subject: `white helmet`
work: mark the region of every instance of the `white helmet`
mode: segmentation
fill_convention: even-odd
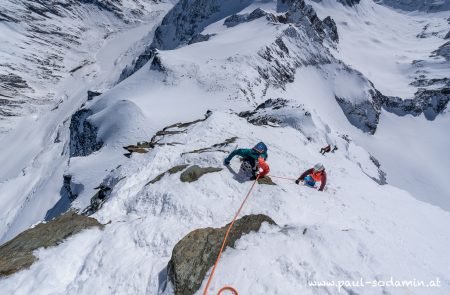
[[[325,170],[325,168],[323,164],[322,163],[318,163],[314,165],[313,170],[316,172],[320,172]]]

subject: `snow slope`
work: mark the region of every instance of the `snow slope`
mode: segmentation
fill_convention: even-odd
[[[207,147],[233,136],[239,136],[238,146],[249,146],[262,138],[268,145],[272,175],[297,177],[302,169],[322,160],[330,173],[327,192],[321,193],[285,180],[276,180],[277,186],[258,185],[242,214],[263,213],[272,217],[282,228],[266,227],[262,232],[248,235],[238,242],[236,249],[226,251],[212,287],[216,292],[222,285],[231,284],[243,294],[294,294],[298,292],[309,294],[338,293],[336,288],[310,288],[307,281],[336,279],[347,280],[387,280],[392,276],[396,279],[411,279],[430,280],[439,277],[443,287],[435,289],[348,288],[347,292],[378,294],[382,292],[424,294],[446,294],[450,288],[450,280],[447,269],[450,262],[446,249],[450,232],[447,225],[450,215],[440,209],[415,200],[406,192],[389,185],[380,186],[361,172],[361,168],[351,160],[354,155],[342,139],[338,141],[339,149],[333,156],[325,158],[316,152],[320,145],[312,143],[305,144],[305,137],[294,128],[261,127],[253,126],[234,114],[215,112],[208,120],[188,128],[186,133],[170,136],[165,141],[181,142],[180,145],[159,147],[144,155],[135,155],[108,176],[116,178],[126,177],[115,186],[109,200],[95,216],[102,222],[111,222],[104,231],[92,230],[71,238],[61,247],[39,251],[39,261],[30,268],[0,282],[0,288],[9,294],[86,294],[94,292],[100,294],[156,294],[159,287],[158,276],[170,258],[171,250],[177,241],[190,231],[199,227],[220,226],[228,222],[250,186],[250,182],[238,183],[227,169],[203,176],[199,181],[189,184],[180,182],[178,174],[163,177],[161,181],[151,185],[144,185],[157,175],[176,165],[186,163],[204,166],[221,166],[225,154],[221,152],[179,155],[195,149]],[[231,167],[235,170],[239,168],[239,161],[233,160]],[[169,288],[162,294],[171,294]]]
[[[163,291],[164,269],[170,258],[172,247],[187,233],[197,228],[222,226],[229,221],[251,184],[234,179],[233,170],[238,170],[238,160],[233,160],[230,171],[222,166],[225,152],[186,153],[220,143],[236,135],[238,147],[249,147],[262,139],[269,147],[269,161],[272,175],[294,178],[317,162],[323,162],[329,174],[327,189],[323,193],[274,177],[277,186],[258,185],[243,213],[265,213],[282,227],[265,227],[262,232],[245,236],[234,249],[226,250],[212,287],[215,292],[224,284],[232,284],[243,294],[339,294],[335,287],[309,287],[308,282],[319,280],[429,280],[439,278],[441,287],[432,289],[422,288],[350,287],[345,290],[348,294],[448,294],[450,290],[448,242],[450,238],[450,214],[436,205],[446,208],[449,188],[442,184],[450,166],[446,159],[448,112],[441,114],[433,121],[409,115],[402,117],[381,110],[376,135],[364,133],[350,122],[336,98],[341,97],[351,104],[372,103],[371,90],[378,88],[395,95],[413,93],[409,62],[402,71],[395,66],[398,54],[406,54],[398,44],[387,50],[385,64],[397,83],[384,84],[383,64],[361,62],[373,58],[378,50],[364,50],[365,37],[354,28],[365,18],[390,19],[393,33],[385,35],[379,24],[363,28],[374,31],[382,42],[394,35],[403,36],[407,28],[398,19],[421,22],[426,16],[405,15],[366,1],[350,8],[331,2],[313,4],[320,19],[309,6],[291,8],[285,19],[286,6],[295,1],[254,1],[238,13],[242,15],[260,7],[267,13],[255,19],[246,18],[234,26],[223,25],[229,15],[222,15],[195,34],[211,35],[206,41],[188,44],[181,42],[170,50],[156,50],[149,61],[129,78],[114,86],[121,71],[146,47],[141,40],[150,41],[154,27],[163,15],[111,37],[97,54],[96,63],[80,70],[61,87],[71,100],[36,120],[26,117],[16,131],[1,138],[2,150],[2,163],[0,188],[2,215],[1,241],[5,241],[40,220],[62,199],[63,175],[70,175],[72,184],[80,188],[76,200],[64,204],[80,211],[87,207],[99,184],[112,185],[112,191],[104,205],[94,216],[107,225],[103,231],[90,230],[73,237],[58,247],[38,251],[39,260],[28,269],[0,280],[0,291],[7,294],[172,294],[170,285]],[[89,115],[86,121],[94,127],[93,141],[102,142],[100,149],[84,156],[70,157],[70,117],[82,105]],[[158,145],[145,154],[134,153],[128,160],[121,147],[149,139],[165,126],[202,118],[207,110],[214,111],[210,118],[187,127],[168,129],[182,132],[162,137]],[[179,174],[167,175],[154,184],[145,185],[160,173],[180,164],[223,167],[222,171],[205,175],[195,183],[180,183]],[[252,111],[263,101],[280,99],[287,102],[279,108],[268,107],[263,113],[280,121],[276,124],[256,126],[236,114],[242,111]],[[340,43],[331,40],[328,27],[321,22],[328,14],[336,19]],[[430,44],[421,46],[409,59],[424,55],[440,42],[431,36]],[[429,78],[445,76],[445,65],[439,57],[440,67],[429,66]],[[338,145],[336,153],[323,156],[317,152],[326,144]],[[102,95],[86,102],[87,89],[102,89]],[[415,44],[411,38],[420,27],[416,25],[404,36],[406,44]],[[442,16],[432,15],[430,22],[443,27]],[[414,147],[409,154],[402,151],[405,142]],[[351,27],[341,24],[349,14],[352,21]],[[386,172],[388,184],[381,185],[382,170]],[[430,189],[413,179],[431,183]],[[427,134],[430,144],[417,134]],[[226,147],[228,152],[236,148],[233,144]],[[20,158],[15,155],[19,149],[23,150]],[[382,164],[378,168],[374,156]],[[30,145],[29,138],[38,139]]]
[[[63,174],[67,168],[69,157],[66,153],[68,146],[70,117],[87,99],[86,91],[91,90],[103,91],[115,84],[123,67],[140,54],[148,40],[152,38],[154,28],[171,5],[162,3],[146,14],[139,23],[132,23],[112,33],[105,39],[96,40],[95,46],[80,47],[89,55],[92,62],[76,72],[69,74],[63,79],[51,87],[47,85],[46,89],[51,88],[55,93],[55,97],[64,98],[55,105],[40,110],[22,117],[16,117],[12,129],[7,132],[0,134],[2,168],[0,172],[0,193],[3,197],[0,202],[2,213],[0,217],[1,223],[5,225],[0,228],[1,237],[0,241],[5,241],[31,225],[42,220],[46,213],[59,200]]]
[[[370,1],[362,0],[356,7],[346,7],[332,0],[324,0],[319,4],[311,2],[320,17],[330,16],[336,21],[340,39],[336,56],[351,67],[361,72],[385,95],[402,97],[403,99],[412,98],[418,87],[410,84],[420,78],[436,79],[448,78],[449,63],[442,57],[433,57],[431,53],[445,42],[444,37],[450,29],[450,25],[447,20],[449,12],[444,12],[429,14],[421,13],[407,14],[393,10]]]
[[[409,98],[420,88],[436,89],[443,86],[439,83],[426,86],[413,83],[421,79],[449,79],[450,65],[443,57],[436,57],[430,54],[445,42],[444,36],[450,29],[450,25],[447,20],[448,12],[427,14],[421,13],[406,14],[366,1],[352,8],[342,6],[331,1],[326,1],[313,5],[320,16],[330,15],[337,21],[340,40],[337,54],[342,60],[368,77],[383,94]],[[367,136],[358,132],[350,133],[361,145],[379,160],[387,174],[388,182],[408,191],[419,199],[450,210],[450,187],[446,177],[450,172],[450,158],[448,153],[449,137],[444,135],[448,132],[448,114],[437,117],[435,121],[428,121],[423,116],[417,117],[408,116],[400,117],[382,111],[380,123],[375,136]]]
[[[50,109],[57,107],[71,95],[61,91],[67,87],[64,82],[79,75],[79,71],[98,62],[97,54],[101,54],[106,45],[114,36],[123,31],[155,20],[155,11],[165,6],[153,1],[64,1],[19,1],[1,0],[2,10],[0,14],[0,100],[0,119],[2,123],[0,127],[0,134],[13,129],[23,116],[31,115],[36,117]],[[130,31],[129,41],[121,43],[128,47],[134,43],[133,38],[141,39],[143,33]],[[100,74],[95,70],[95,65],[89,69],[91,77]],[[111,51],[121,50],[119,46]],[[101,57],[105,60],[109,57]],[[135,49],[140,50],[137,45]]]

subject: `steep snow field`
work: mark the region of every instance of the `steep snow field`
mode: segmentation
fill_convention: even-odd
[[[281,15],[277,1],[244,1],[217,13],[222,19],[202,20],[201,34],[209,36],[207,41],[188,44],[189,38],[176,49],[158,50],[144,66],[119,84],[115,84],[125,66],[130,65],[151,41],[157,25],[171,5],[163,4],[141,22],[108,37],[92,54],[92,62],[61,82],[54,90],[67,98],[56,108],[37,118],[31,116],[21,119],[12,132],[1,134],[0,207],[0,242],[5,242],[32,225],[43,220],[51,210],[72,208],[81,211],[89,205],[100,184],[111,185],[112,191],[102,208],[92,216],[107,226],[102,230],[89,230],[70,238],[58,247],[37,250],[39,260],[29,268],[0,281],[0,292],[7,294],[173,294],[171,285],[164,289],[165,269],[175,243],[196,228],[221,227],[229,221],[252,183],[238,181],[233,173],[239,169],[239,160],[233,159],[230,170],[223,166],[224,152],[188,153],[238,136],[237,141],[223,148],[229,153],[236,147],[250,147],[262,139],[268,146],[271,175],[295,178],[317,162],[324,162],[329,180],[325,193],[297,185],[293,181],[274,178],[277,186],[257,185],[242,214],[263,213],[274,219],[280,227],[268,226],[239,240],[235,249],[226,249],[211,289],[211,295],[225,284],[232,284],[243,294],[440,294],[450,293],[450,255],[447,249],[450,241],[449,186],[446,176],[450,174],[448,125],[450,117],[447,110],[433,121],[409,115],[401,117],[382,110],[376,134],[368,135],[350,123],[335,97],[343,97],[355,104],[371,101],[368,95],[374,86],[386,94],[409,98],[418,89],[409,84],[416,78],[411,60],[424,59],[428,78],[448,78],[448,68],[440,57],[429,58],[430,53],[444,42],[441,35],[450,25],[444,22],[444,14],[408,14],[394,11],[365,0],[352,8],[328,1],[312,4],[322,20],[329,15],[336,20],[340,42],[334,45],[327,37],[315,38],[312,24],[277,22],[269,17]],[[91,112],[86,122],[96,127],[92,140],[103,143],[101,149],[83,156],[71,156],[71,116],[81,107]],[[307,284],[315,280],[382,281],[392,278],[396,280],[440,280],[440,288],[386,287],[312,287]],[[161,137],[161,143],[144,154],[135,153],[127,158],[122,147],[149,140],[160,130],[175,123],[201,119],[209,109],[213,113],[207,119],[186,127],[167,129],[178,132]],[[178,174],[166,175],[153,185],[147,183],[161,173],[179,164],[220,167],[222,171],[205,175],[194,183],[182,183]],[[239,112],[253,110],[266,99],[281,99],[282,107],[258,108],[255,117],[265,113],[280,121],[260,126],[249,123]],[[259,7],[272,14],[227,27],[223,23],[230,13],[249,13]],[[77,198],[71,202],[63,198],[63,175],[70,175],[72,185],[77,187]],[[414,37],[421,32],[424,19],[433,24],[439,32],[424,39]],[[317,151],[327,144],[337,145],[338,151],[323,156]],[[87,102],[86,90],[97,90],[104,93]],[[387,173],[387,185],[383,180],[383,171]]]
[[[371,1],[362,0],[360,4],[354,7],[346,7],[332,0],[324,0],[318,4],[311,2],[320,17],[331,16],[336,22],[340,39],[336,55],[342,61],[361,72],[374,83],[375,87],[385,95],[396,96],[403,98],[411,98],[418,88],[409,84],[420,76],[424,74],[429,78],[443,78],[448,77],[448,65],[443,57],[430,57],[431,53],[444,43],[443,38],[449,30],[448,17],[448,12],[428,14],[416,12],[407,14],[403,12],[394,11],[386,7],[376,4]],[[412,63],[420,60],[426,63],[425,69]],[[417,37],[423,32],[423,38]]]
[[[233,136],[239,136],[238,146],[249,146],[262,138],[268,144],[272,175],[297,177],[302,170],[322,160],[329,171],[328,189],[323,193],[295,184],[291,181],[274,179],[278,186],[257,185],[242,214],[261,213],[269,215],[282,227],[265,227],[262,232],[248,235],[238,242],[236,249],[226,251],[212,287],[216,292],[223,284],[232,284],[243,294],[310,294],[337,293],[337,288],[309,288],[306,282],[316,280],[371,280],[407,279],[430,280],[439,277],[443,287],[434,289],[408,289],[415,294],[446,294],[450,287],[448,271],[449,260],[446,249],[449,241],[449,214],[437,208],[417,201],[406,192],[389,185],[380,186],[361,172],[361,168],[351,160],[355,155],[352,148],[342,139],[338,141],[339,150],[331,156],[324,157],[317,153],[318,144],[305,144],[306,138],[294,128],[256,127],[230,113],[216,112],[206,121],[187,128],[186,133],[170,136],[165,141],[181,142],[181,145],[159,147],[144,155],[135,155],[109,176],[115,178],[126,177],[117,184],[109,200],[95,216],[103,223],[111,222],[103,231],[91,230],[70,239],[61,247],[38,251],[40,260],[29,269],[0,282],[0,288],[10,294],[88,294],[156,294],[159,287],[158,276],[170,258],[171,250],[177,241],[190,231],[205,226],[220,226],[228,222],[250,186],[250,182],[239,183],[228,170],[206,175],[193,183],[180,183],[179,174],[167,176],[155,184],[144,186],[148,181],[173,166],[185,163],[221,167],[225,153],[220,152],[180,155],[184,152],[210,146]],[[348,288],[347,292],[370,294],[380,294],[384,288]],[[404,288],[384,290],[398,294],[409,292]],[[239,169],[239,162],[234,160],[231,166],[233,170]],[[36,275],[37,281],[49,283],[35,284]],[[164,294],[170,294],[169,287]],[[371,161],[362,164],[369,166]]]
[[[92,63],[84,67],[61,81],[52,88],[56,97],[64,97],[61,101],[54,106],[27,116],[17,118],[13,129],[6,133],[0,134],[2,168],[0,172],[0,207],[2,208],[0,216],[1,223],[5,225],[0,230],[1,236],[0,241],[11,238],[19,232],[42,219],[45,214],[60,198],[61,178],[67,165],[68,157],[61,156],[68,147],[70,117],[86,100],[86,91],[91,90],[103,91],[111,87],[117,80],[122,69],[143,50],[143,46],[153,35],[152,31],[166,11],[171,7],[167,4],[162,4],[138,24],[132,24],[118,32],[109,35],[107,39],[98,41],[95,48],[82,48],[89,52]]]
[[[360,71],[373,82],[376,88],[385,94],[409,99],[419,88],[410,84],[419,78],[436,79],[449,78],[450,64],[442,57],[434,57],[430,54],[446,41],[442,39],[450,29],[447,12],[427,14],[416,12],[407,14],[395,11],[368,1],[363,1],[356,7],[345,7],[333,1],[324,0],[320,5],[312,3],[321,18],[330,15],[336,20],[340,39],[337,52],[337,56],[352,67]],[[379,127],[374,137],[356,132],[350,133],[360,144],[380,161],[387,176],[388,182],[408,191],[419,199],[450,211],[450,183],[446,180],[450,174],[450,156],[448,150],[450,143],[450,137],[445,135],[449,126],[449,115],[438,116],[435,121],[427,121],[422,114],[419,118],[409,116],[399,117],[382,110]],[[422,62],[414,66],[414,60]]]
[[[35,117],[48,110],[56,107],[73,94],[63,92],[67,85],[61,85],[73,76],[78,76],[78,71],[89,68],[91,78],[98,74],[95,70],[95,65],[98,61],[97,53],[102,53],[101,48],[119,33],[137,26],[155,21],[155,12],[159,9],[167,10],[170,5],[164,9],[164,4],[156,3],[152,1],[129,0],[119,1],[89,1],[85,2],[71,1],[20,1],[1,0],[2,10],[0,16],[0,99],[0,119],[2,123],[0,127],[0,134],[15,128],[18,121],[30,114]],[[141,32],[130,30],[127,40],[121,44],[128,47],[134,43],[133,39],[142,37]],[[111,53],[121,49],[116,46]],[[137,43],[134,49],[141,50]]]

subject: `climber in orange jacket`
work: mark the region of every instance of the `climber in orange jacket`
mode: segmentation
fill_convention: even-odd
[[[267,151],[267,146],[262,142],[260,142],[251,149],[237,149],[232,152],[224,161],[224,165],[228,166],[233,157],[238,156],[242,157],[241,171],[245,174],[249,176],[252,181],[259,175],[259,179],[265,176],[269,173],[269,166],[265,160],[266,160],[268,156]]]
[[[259,178],[262,178],[266,176],[270,171],[269,165],[267,163],[261,156],[259,159],[258,157],[258,170],[257,174]]]
[[[324,165],[320,163],[319,163],[314,166],[314,167],[307,170],[294,182],[298,185],[301,180],[304,184],[308,186],[313,187],[315,186],[316,182],[321,182],[321,184],[319,188],[319,191],[323,191],[327,181],[327,176]]]

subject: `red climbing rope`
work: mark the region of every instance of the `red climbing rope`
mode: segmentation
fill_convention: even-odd
[[[298,179],[294,178],[290,178],[277,176],[269,175],[269,177],[274,178],[284,179],[289,180],[293,180],[294,181]]]
[[[238,294],[237,290],[230,286],[226,286],[222,288],[221,288],[218,293],[218,295],[220,295],[225,291],[229,291],[236,295],[238,295]]]
[[[215,262],[208,280],[206,285],[204,289],[203,295],[207,295],[208,293],[208,289],[213,277],[222,253],[225,247],[228,236],[235,222],[243,207],[250,195],[259,177],[259,175],[258,175],[255,180],[252,184],[246,196],[240,206],[228,228],[225,235],[219,252]],[[233,288],[229,286],[225,286],[219,290],[218,295],[222,294],[223,291],[230,291],[234,293],[236,295],[238,295],[238,292]]]

